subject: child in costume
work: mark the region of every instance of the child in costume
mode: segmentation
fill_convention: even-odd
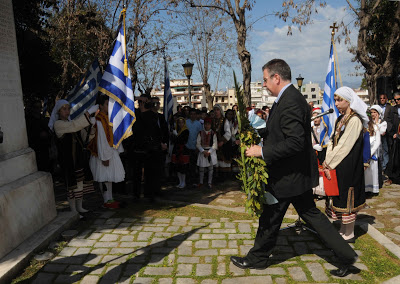
[[[89,165],[93,175],[94,180],[100,183],[100,187],[103,188],[102,183],[104,183],[106,188],[102,191],[104,202],[104,207],[109,208],[118,208],[120,203],[114,201],[112,193],[112,183],[115,182],[115,183],[123,181],[125,177],[125,173],[123,165],[119,155],[124,151],[121,143],[116,150],[113,146],[113,133],[112,128],[109,123],[108,112],[108,104],[109,100],[107,96],[102,95],[98,97],[99,108],[100,112],[96,115],[95,132],[95,136],[88,145],[88,149],[90,150],[91,154]]]
[[[176,186],[179,188],[184,188],[186,185],[186,172],[189,165],[190,158],[189,151],[185,145],[187,142],[189,135],[189,131],[186,126],[186,121],[184,117],[179,117],[176,122],[176,130],[173,131],[174,136],[176,137],[174,147],[173,149],[171,162],[173,163],[178,176],[180,183]]]
[[[217,137],[215,133],[211,128],[212,124],[212,119],[208,117],[204,119],[204,130],[200,131],[197,137],[197,142],[196,146],[199,151],[197,162],[197,166],[199,166],[199,177],[200,175],[199,184],[200,188],[203,184],[205,169],[208,169],[208,186],[211,190],[212,186],[213,168],[218,163],[216,151],[218,147]]]

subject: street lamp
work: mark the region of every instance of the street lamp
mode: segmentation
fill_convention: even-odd
[[[184,64],[182,64],[182,65],[184,69],[185,74],[188,79],[188,104],[190,108],[191,106],[191,91],[190,78],[192,74],[193,65],[195,65],[192,62],[191,64],[187,58],[187,62]]]
[[[298,78],[296,78],[298,86],[299,91],[301,92],[301,88],[303,83],[304,78],[300,76],[302,75],[300,73]]]

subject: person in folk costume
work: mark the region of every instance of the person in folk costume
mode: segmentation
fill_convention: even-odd
[[[125,171],[119,155],[124,151],[122,144],[116,149],[113,146],[113,130],[109,123],[108,108],[109,98],[105,95],[101,95],[98,97],[99,111],[95,118],[96,122],[94,126],[95,130],[95,136],[89,143],[88,148],[91,153],[89,164],[95,181],[99,182],[102,189],[102,193],[104,201],[104,207],[109,208],[119,208],[119,202],[114,201],[112,191],[112,183],[122,182],[125,177]],[[104,183],[105,189],[103,186]]]
[[[354,227],[357,214],[365,205],[364,171],[363,152],[364,127],[367,127],[369,120],[366,113],[367,105],[355,94],[353,90],[347,87],[341,87],[335,91],[334,97],[336,106],[341,114],[337,119],[335,123],[335,130],[327,148],[326,158],[323,164],[323,170],[328,180],[331,178],[329,170],[336,169],[337,180],[339,191],[339,196],[330,196],[327,202],[326,211],[328,216],[336,220],[341,220],[340,234],[348,242],[354,242],[355,238],[354,233]]]
[[[186,187],[186,174],[190,159],[189,151],[185,145],[187,143],[189,136],[189,131],[186,126],[186,119],[183,117],[178,117],[176,123],[175,131],[173,129],[173,134],[175,137],[174,149],[173,147],[171,162],[174,164],[179,180],[179,184],[177,186],[178,188],[182,188]]]
[[[89,210],[84,209],[82,205],[84,194],[94,192],[93,187],[84,187],[85,174],[89,174],[84,171],[88,162],[85,158],[86,157],[83,152],[84,147],[82,138],[79,132],[91,124],[89,116],[98,110],[98,105],[95,105],[88,109],[83,115],[79,116],[73,120],[69,120],[70,112],[70,105],[68,101],[64,100],[58,100],[55,105],[52,111],[48,126],[51,130],[55,132],[57,139],[58,160],[63,176],[64,181],[67,188],[67,196],[70,207],[73,212],[85,213]]]
[[[215,132],[217,136],[218,144],[217,156],[218,158],[218,170],[220,175],[223,175],[231,170],[232,152],[232,144],[231,142],[233,126],[233,117],[234,113],[232,110],[228,110],[225,116],[222,107],[218,104],[214,105],[214,110],[215,116],[213,122],[212,128]]]
[[[365,171],[365,191],[376,195],[379,194],[379,190],[382,186],[382,172],[380,163],[381,147],[381,136],[385,134],[387,126],[386,122],[381,120],[380,116],[382,113],[382,108],[377,105],[373,105],[370,109],[370,120],[368,124],[368,130],[370,134],[371,156],[369,161],[369,165]]]
[[[322,122],[325,126],[325,122],[322,119],[322,117],[320,117],[315,119],[311,121],[312,130],[312,134],[311,132],[312,137],[312,141],[313,149],[316,151],[318,159],[319,164],[323,164],[322,163],[325,159],[326,151],[326,147],[322,147],[321,138],[320,136],[321,132],[321,124]],[[316,116],[322,113],[320,108],[314,108],[312,111],[312,116]]]
[[[197,141],[196,146],[199,151],[197,162],[197,166],[199,166],[199,186],[200,188],[203,184],[205,170],[208,169],[208,188],[211,190],[212,186],[213,168],[218,162],[216,153],[218,146],[216,133],[211,129],[212,122],[211,118],[208,117],[204,119],[204,130],[200,131],[197,137]]]

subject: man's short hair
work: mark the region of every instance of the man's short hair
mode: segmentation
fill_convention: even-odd
[[[277,74],[284,80],[287,81],[291,81],[291,70],[289,66],[284,60],[280,59],[273,59],[267,63],[261,68],[263,72],[266,68],[271,76]]]
[[[150,100],[155,100],[160,101],[160,98],[155,96],[154,96],[150,98],[152,99]]]
[[[396,96],[400,96],[400,92],[394,92],[393,97]]]
[[[385,94],[380,94],[379,97],[384,96],[387,100],[387,95]]]

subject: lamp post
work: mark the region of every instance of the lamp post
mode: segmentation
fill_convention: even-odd
[[[192,62],[191,64],[187,58],[187,62],[184,64],[182,64],[182,65],[184,69],[185,74],[188,80],[188,104],[190,108],[191,106],[191,91],[190,78],[192,74],[193,65],[195,65]]]
[[[303,82],[304,78],[300,76],[302,75],[300,73],[298,77],[299,78],[296,78],[298,86],[298,90],[300,91],[301,94],[301,89]]]

